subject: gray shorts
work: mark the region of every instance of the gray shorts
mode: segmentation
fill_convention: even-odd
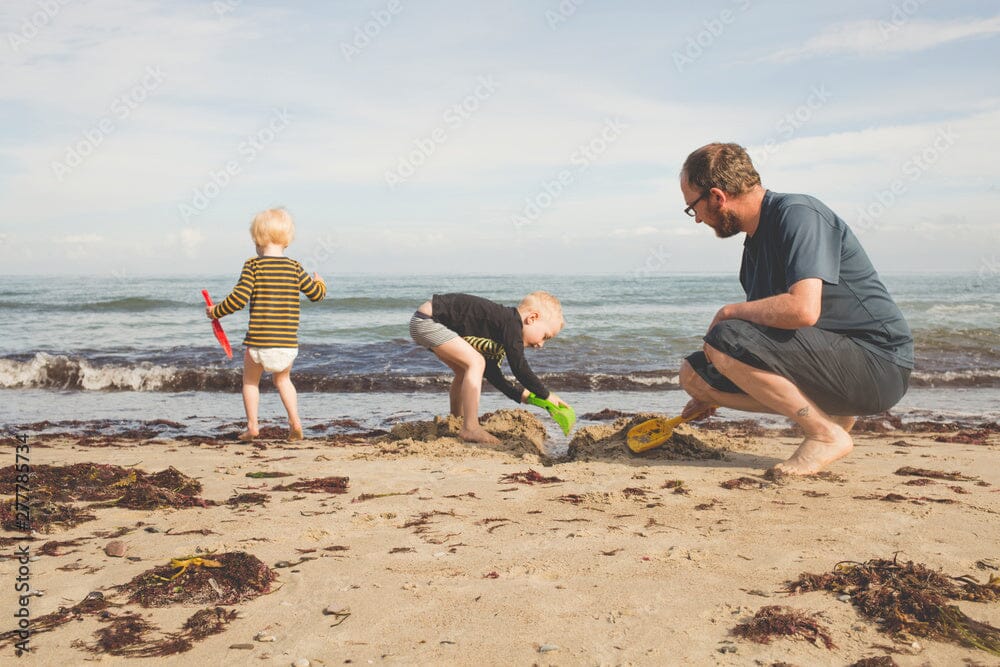
[[[720,322],[704,338],[705,342],[727,355],[752,367],[786,377],[829,415],[856,416],[880,413],[894,406],[906,392],[910,371],[881,358],[844,335],[811,327],[788,330],[767,327],[742,320],[732,319]],[[743,393],[741,389],[714,367],[703,352],[696,352],[686,359],[696,373],[715,390],[731,393]]]
[[[411,318],[409,325],[410,335],[416,343],[428,349],[432,349],[455,338],[459,337],[457,333],[451,330],[424,313],[417,311]]]

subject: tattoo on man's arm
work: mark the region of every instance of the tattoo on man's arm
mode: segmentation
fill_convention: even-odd
[[[809,412],[809,408],[810,407],[806,406],[797,411],[796,415],[800,417],[804,417],[808,416]]]

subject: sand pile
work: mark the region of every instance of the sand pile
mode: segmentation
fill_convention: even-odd
[[[567,459],[584,461],[605,460],[622,460],[637,456],[627,448],[627,433],[632,427],[649,419],[664,416],[650,413],[644,413],[635,416],[619,418],[610,424],[601,424],[578,429],[570,443]],[[675,429],[670,440],[661,446],[638,455],[643,458],[672,460],[685,459],[724,459],[724,449],[736,449],[739,445],[726,433],[706,431],[689,425],[681,425]]]
[[[376,458],[395,458],[407,456],[456,457],[502,455],[531,458],[543,453],[546,439],[546,428],[539,419],[527,411],[518,409],[512,410],[505,409],[482,415],[480,422],[484,429],[502,441],[496,445],[464,442],[457,437],[462,425],[461,419],[453,416],[438,417],[431,421],[404,422],[395,426],[388,435],[375,442],[375,451],[368,451],[358,454],[355,458],[370,460]]]

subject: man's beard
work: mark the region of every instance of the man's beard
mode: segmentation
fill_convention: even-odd
[[[728,211],[719,211],[720,221],[715,230],[717,237],[722,238],[728,238],[740,232],[739,220],[735,213]]]

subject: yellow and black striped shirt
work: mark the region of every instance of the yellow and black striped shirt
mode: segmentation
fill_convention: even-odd
[[[225,300],[213,307],[212,316],[218,318],[231,314],[250,304],[249,326],[243,344],[249,347],[298,347],[297,336],[300,306],[299,292],[303,293],[312,301],[319,301],[327,295],[325,282],[313,280],[298,262],[290,258],[260,256],[246,260],[237,284]]]

